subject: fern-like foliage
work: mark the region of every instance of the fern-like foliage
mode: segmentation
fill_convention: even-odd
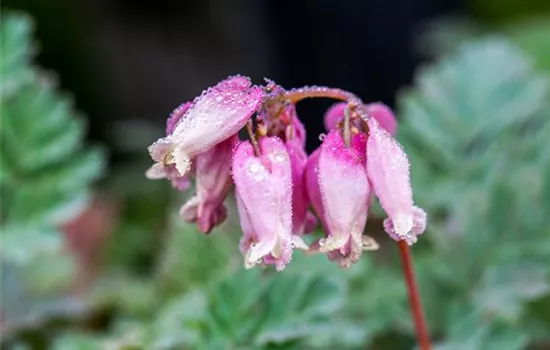
[[[2,78],[1,123],[0,133],[1,147],[1,158],[0,179],[1,191],[2,259],[11,262],[28,262],[41,252],[55,251],[60,248],[59,226],[79,213],[86,204],[90,193],[90,184],[102,173],[104,166],[104,153],[98,148],[83,147],[85,124],[83,118],[76,113],[70,97],[58,91],[54,79],[30,65],[32,46],[30,37],[32,22],[26,16],[8,13],[3,16],[1,26],[2,50],[0,54]]]
[[[421,284],[426,287],[428,315],[435,332],[446,335],[444,349],[520,349],[540,335],[534,329],[550,329],[547,317],[538,318],[526,312],[527,306],[550,295],[550,207],[550,129],[549,80],[535,70],[529,58],[521,51],[502,38],[492,37],[464,44],[456,53],[449,54],[435,64],[419,71],[414,88],[405,91],[399,98],[402,123],[399,135],[411,157],[414,193],[420,203],[430,209],[431,219],[427,237],[432,245],[420,257],[420,273],[424,280]]]

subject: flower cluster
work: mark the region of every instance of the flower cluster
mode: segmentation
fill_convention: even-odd
[[[268,80],[264,87],[253,85],[247,77],[233,75],[208,89],[193,101],[184,103],[173,111],[167,122],[166,135],[148,147],[155,164],[145,173],[150,179],[167,178],[177,190],[184,191],[189,188],[191,180],[195,179],[196,193],[179,211],[185,221],[195,222],[201,232],[208,233],[227,218],[224,202],[233,183],[243,237],[239,246],[245,257],[245,266],[249,268],[257,264],[273,264],[279,272],[290,262],[294,248],[323,253],[343,267],[348,267],[359,259],[364,250],[376,250],[379,244],[364,234],[369,208],[375,195],[388,216],[384,221],[384,230],[395,240],[413,244],[425,229],[427,217],[424,211],[414,205],[409,176],[409,162],[402,148],[393,137],[397,126],[395,117],[388,107],[380,103],[364,104],[352,94],[341,90],[321,87],[307,87],[288,91]],[[306,132],[296,113],[295,103],[309,97],[329,97],[344,101],[329,108],[324,119],[327,134],[320,147],[308,156],[305,150]],[[301,237],[314,230],[320,221],[326,236],[308,246]],[[238,134],[242,128],[247,128],[249,140],[240,140]]]

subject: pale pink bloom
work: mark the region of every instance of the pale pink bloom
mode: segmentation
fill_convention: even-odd
[[[197,97],[175,125],[173,132],[169,135],[158,140],[148,148],[153,160],[157,162],[148,172],[148,176],[159,177],[165,165],[174,164],[180,176],[186,175],[190,168],[192,158],[201,153],[205,152],[217,144],[236,134],[246,123],[261,104],[263,91],[260,87],[253,86],[248,78],[240,76],[233,76],[204,91],[201,96]]]
[[[409,161],[401,146],[373,117],[367,121],[369,128],[369,135],[367,143],[367,167],[369,180],[382,207],[389,217],[384,224],[387,233],[396,240],[404,240],[409,244],[413,244],[417,240],[416,236],[424,231],[426,223],[426,215],[421,209],[414,206],[410,181],[409,166]]]
[[[196,195],[189,200],[180,210],[180,214],[185,221],[196,222],[201,232],[208,233],[216,226],[222,223],[227,218],[227,210],[223,203],[227,195],[231,182],[230,169],[231,171],[231,158],[233,149],[238,141],[237,134],[224,141],[223,141],[207,151],[198,155],[195,162],[196,182]]]
[[[277,270],[281,272],[291,259],[293,247],[308,249],[300,237],[292,234],[292,173],[289,155],[283,142],[275,137],[262,137],[259,142],[261,156],[256,156],[250,142],[241,142],[237,147],[233,155],[232,172],[236,190],[236,194],[239,198],[241,224],[246,231],[242,247],[246,250],[245,259],[245,267],[250,268],[259,263],[275,264]]]
[[[318,169],[318,179],[324,215],[325,226],[327,237],[319,240],[319,252],[331,253],[329,257],[340,261],[341,267],[348,267],[359,259],[364,249],[373,249],[372,239],[363,235],[367,219],[370,193],[370,187],[365,166],[365,153],[353,147],[357,145],[362,147],[361,137],[349,147],[345,145],[344,141],[338,130],[332,130],[324,140],[319,154]]]

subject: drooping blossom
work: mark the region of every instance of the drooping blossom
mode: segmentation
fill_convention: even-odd
[[[158,140],[149,147],[149,151],[153,160],[157,162],[147,174],[159,177],[166,165],[174,164],[180,176],[186,175],[191,167],[191,159],[201,153],[205,152],[217,144],[236,134],[246,123],[260,106],[263,93],[261,87],[253,86],[248,78],[241,76],[233,76],[204,91],[201,96],[197,97],[175,124],[172,134]]]
[[[269,89],[268,102],[264,104],[261,112],[260,117],[264,123],[265,131],[268,136],[277,136],[283,140],[290,156],[292,171],[293,195],[292,193],[293,221],[293,228],[292,232],[299,235],[313,231],[317,224],[316,218],[308,209],[309,205],[305,186],[303,181],[305,166],[307,162],[307,154],[305,150],[306,138],[306,131],[296,112],[296,106],[288,103],[280,99],[285,90],[271,81],[267,81],[270,84]]]
[[[236,191],[240,204],[239,212],[242,226],[246,229],[244,240],[241,246],[245,252],[245,266],[249,268],[259,263],[274,264],[279,271],[284,269],[291,259],[293,247],[308,249],[300,237],[292,234],[292,173],[289,155],[284,144],[278,137],[262,137],[259,142],[261,155],[255,155],[253,147],[250,142],[241,142],[236,148],[233,155],[232,172]]]
[[[425,228],[427,218],[424,211],[414,205],[410,181],[409,166],[409,161],[403,149],[397,142],[378,122],[375,118],[371,118],[367,121],[369,129],[369,135],[367,143],[367,168],[369,180],[382,207],[388,216],[384,223],[385,230],[394,240],[404,240],[410,245],[417,241],[417,235],[422,234]]]
[[[232,150],[238,141],[237,134],[224,141],[223,141],[207,151],[198,155],[195,162],[196,184],[196,195],[189,200],[180,210],[180,214],[184,220],[197,223],[199,230],[204,233],[209,233],[216,226],[222,223],[227,218],[227,210],[223,203],[227,195],[231,182],[231,175],[230,177]]]
[[[321,220],[325,229],[326,238],[321,239],[315,247],[321,252],[328,253],[329,259],[338,261],[342,267],[348,267],[359,259],[364,249],[377,249],[377,244],[369,237],[363,235],[367,219],[370,190],[370,187],[365,166],[364,135],[359,134],[354,136],[354,139],[348,147],[342,137],[339,130],[332,130],[325,138],[320,149],[313,159],[306,176],[314,205],[318,214],[322,216]]]

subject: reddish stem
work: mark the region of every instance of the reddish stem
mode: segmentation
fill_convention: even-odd
[[[295,104],[304,99],[309,98],[329,98],[343,101],[354,102],[358,102],[361,100],[352,93],[347,91],[336,88],[332,88],[321,86],[313,86],[309,87],[305,87],[293,89],[285,93],[285,98]]]
[[[417,338],[421,350],[431,350],[431,347],[428,329],[423,311],[422,305],[416,281],[411,252],[406,242],[403,240],[398,242],[400,254],[408,291],[410,305],[413,316]]]

